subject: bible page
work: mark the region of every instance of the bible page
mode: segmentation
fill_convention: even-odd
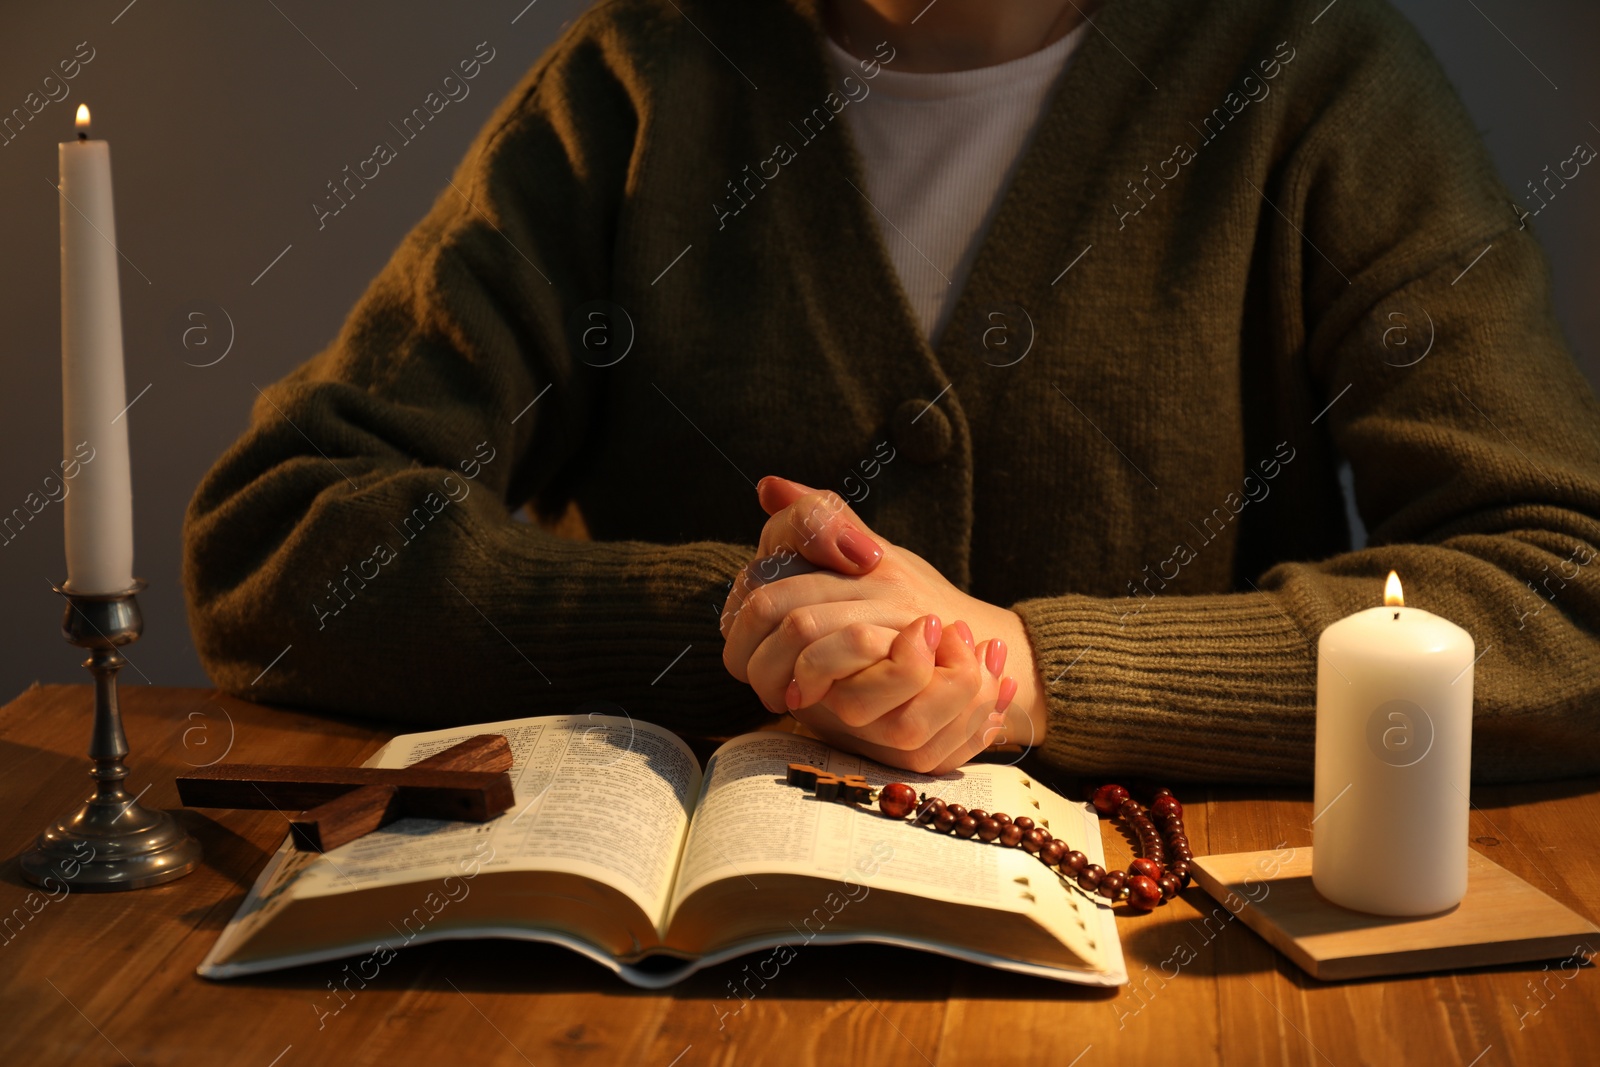
[[[817,799],[814,793],[784,783],[788,763],[804,763],[840,776],[860,774],[874,787],[901,780],[920,792],[971,808],[1029,816],[1098,863],[1103,860],[1098,825],[1082,806],[1063,800],[1012,765],[973,764],[937,778],[892,769],[865,758],[836,750],[819,741],[786,733],[766,732],[739,736],[718,749],[709,762],[672,897],[679,903],[702,887],[725,879],[742,879],[758,891],[763,873],[808,875],[998,910],[1025,912],[1067,944],[1086,947],[1088,957],[1104,956],[1094,943],[1104,935],[1095,904],[1064,885],[1030,853],[931,832],[906,820],[890,820],[873,809]]]
[[[670,731],[626,717],[576,714],[514,720],[398,736],[367,762],[367,766],[404,767],[478,734],[504,734],[511,747],[515,804],[509,811],[484,824],[407,817],[310,860],[294,876],[293,896],[300,898],[447,877],[472,878],[482,871],[557,871],[586,877],[613,887],[635,900],[658,925],[667,908],[680,850],[700,783],[699,765],[691,750]]]

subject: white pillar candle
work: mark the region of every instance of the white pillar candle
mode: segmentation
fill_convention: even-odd
[[[1466,892],[1474,650],[1472,636],[1453,623],[1415,607],[1404,607],[1399,578],[1390,572],[1383,606],[1360,611],[1327,627],[1319,638],[1313,841],[1313,885],[1323,897],[1346,908],[1383,915],[1427,915],[1457,905]]]
[[[80,104],[77,117],[79,137],[59,145],[64,464],[78,463],[78,471],[63,502],[69,590],[80,593],[117,593],[133,586],[132,497],[115,229],[109,147],[106,141],[87,139],[88,109]]]

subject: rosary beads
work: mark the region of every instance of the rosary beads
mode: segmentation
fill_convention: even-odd
[[[1130,863],[1126,871],[1107,871],[1024,815],[1016,817],[948,803],[936,797],[918,796],[908,784],[892,783],[878,791],[878,807],[888,817],[902,819],[915,812],[915,822],[934,831],[1025,850],[1084,890],[1146,912],[1176,895],[1189,882],[1192,854],[1182,820],[1182,806],[1168,789],[1155,789],[1149,808],[1132,800],[1125,786],[1110,784],[1099,787],[1094,794],[1094,807],[1102,816],[1119,815],[1135,836],[1141,855]]]
[[[1144,912],[1176,896],[1190,882],[1192,854],[1182,817],[1182,806],[1168,788],[1155,789],[1148,807],[1132,799],[1125,786],[1105,784],[1094,790],[1092,804],[1101,816],[1120,817],[1134,838],[1140,854],[1124,871],[1107,871],[1027,817],[974,809],[916,792],[910,785],[896,781],[874,791],[863,778],[855,775],[840,777],[807,765],[789,764],[787,783],[815,790],[819,799],[858,803],[876,802],[883,815],[899,821],[911,816],[916,824],[938,833],[1025,850],[1079,889]]]

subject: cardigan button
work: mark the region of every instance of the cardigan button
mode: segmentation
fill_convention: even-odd
[[[934,402],[924,399],[907,399],[897,406],[891,420],[890,435],[895,447],[906,455],[911,461],[920,465],[930,465],[944,458],[949,452],[953,443],[954,435],[950,421]]]

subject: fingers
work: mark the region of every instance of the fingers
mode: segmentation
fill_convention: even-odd
[[[999,722],[1004,720],[1003,714],[989,714],[984,717],[978,729],[927,773],[941,775],[965,764],[981,753],[992,743],[989,739],[990,732],[1000,729]]]
[[[864,600],[844,600],[839,602],[803,605],[787,613],[767,635],[760,637],[743,668],[747,681],[772,711],[785,710],[785,692],[790,680],[796,677],[797,663],[808,648],[825,641],[823,668],[831,677],[811,686],[812,693],[825,690],[834,676],[843,677],[889,656],[902,616],[885,617],[881,603]],[[747,642],[743,628],[737,626],[724,653],[737,655]],[[851,664],[847,669],[831,666],[844,656]]]
[[[846,625],[817,641],[805,646],[794,660],[785,699],[786,709],[791,710],[823,700],[834,683],[875,665],[890,657],[901,634],[893,628],[859,622]],[[915,619],[907,629],[914,631],[922,622]],[[765,650],[764,646],[756,655],[759,659]]]
[[[990,699],[994,686],[981,661],[986,645],[979,645],[976,651],[967,648],[957,635],[940,648],[938,673],[932,683],[908,697],[903,704],[862,730],[865,739],[897,749],[925,764],[939,761],[977,728],[976,706]]]
[[[796,711],[795,716],[833,743],[891,765],[922,773],[939,774],[965,763],[993,742],[992,735],[1004,730],[1005,716],[999,700],[1015,694],[1015,681],[997,676],[990,667],[1004,662],[1003,644],[989,640],[970,649],[958,631],[962,628],[954,624],[946,628],[936,655],[936,672],[927,685],[904,703],[858,727],[849,721],[849,692],[866,671],[836,683],[822,702]]]
[[[840,726],[836,721],[823,717],[804,717],[795,715],[822,740],[831,746],[845,751],[852,752],[886,765],[912,771],[919,774],[934,773],[933,766],[921,767],[908,763],[906,754],[897,750],[862,740],[847,728]]]
[[[852,731],[832,721],[824,723],[805,718],[801,720],[825,742],[834,747],[859,754],[880,763],[920,774],[938,775],[946,773],[968,761],[984,748],[981,734],[975,733],[940,760],[919,752],[908,752],[862,739]]]
[[[782,579],[815,572],[820,569],[785,546],[770,556],[754,559],[738,572],[727,596],[719,620],[719,628],[726,639],[752,591],[762,586]]]
[[[970,734],[977,724],[967,725],[970,709],[984,694],[985,673],[978,659],[985,646],[969,650],[953,626],[944,629],[935,657],[935,668],[923,686],[896,685],[893,677],[875,677],[873,667],[836,683],[822,703],[830,728],[847,731],[879,751],[899,753],[890,763],[915,768],[918,761],[930,767]],[[813,716],[799,713],[795,716],[812,725]],[[901,697],[900,703],[884,706],[888,697]],[[945,733],[957,720],[962,724],[949,733]]]
[[[864,599],[861,590],[833,572],[814,570],[810,573],[797,573],[771,582],[761,581],[762,561],[758,560],[739,571],[718,623],[725,639],[732,642],[741,631],[749,643],[741,658],[747,660],[757,644],[792,610],[806,605]]]
[[[842,574],[855,576],[871,572],[883,557],[883,548],[867,529],[866,525],[838,494],[813,490],[793,482],[769,476],[758,483],[758,494],[770,515],[761,535],[758,557],[770,556],[786,546],[817,566]],[[773,512],[770,507],[781,501],[787,502]]]
[[[975,647],[974,637],[970,628],[966,622],[958,620],[952,627],[969,650]]]
[[[807,493],[813,493],[817,491],[793,480],[768,475],[760,480],[756,487],[760,504],[770,517],[790,506]]]
[[[918,617],[894,636],[886,655],[869,658],[875,647],[872,636],[864,635],[857,641],[847,629],[804,648],[796,661],[790,710],[824,700],[832,714],[844,725],[861,730],[921,692],[935,679],[936,655],[945,638],[944,629],[935,615]]]
[[[745,576],[747,587],[752,589],[771,582],[798,575],[818,571],[818,567],[785,546],[770,556],[755,559],[740,572]]]
[[[864,621],[899,629],[914,617],[908,609],[900,609],[880,599],[866,599],[861,588],[848,579],[829,571],[798,575],[750,589],[740,580],[724,608],[721,625],[725,640],[723,659],[728,671],[740,681],[751,682],[750,663],[760,645],[780,630],[789,650],[785,667],[790,667],[802,648],[849,621]],[[823,617],[814,610],[833,603],[859,605],[855,615],[842,621],[836,616]],[[786,668],[781,683],[786,684],[793,671]]]
[[[1011,676],[998,676],[1006,660],[1006,650],[1003,642],[997,639],[981,645],[974,655],[986,672],[983,691],[987,694],[993,681],[994,703],[979,702],[975,713],[968,722],[976,725],[968,737],[962,740],[959,725],[954,723],[931,742],[929,747],[937,752],[954,743],[954,748],[938,762],[930,773],[942,774],[969,761],[990,746],[1009,742],[1006,711],[1018,691],[1018,683]]]

